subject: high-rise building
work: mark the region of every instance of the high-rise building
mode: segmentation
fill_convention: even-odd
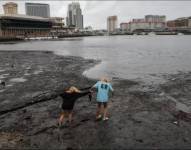
[[[49,4],[34,3],[25,3],[25,7],[26,15],[33,16],[37,16],[47,18],[51,17],[50,16],[50,9]]]
[[[114,32],[117,28],[117,16],[109,16],[107,19],[107,31],[110,32]]]
[[[6,15],[14,15],[18,14],[18,5],[16,3],[10,2],[8,3],[7,3],[3,5],[4,13]]]
[[[78,2],[72,2],[72,3],[68,5],[67,20],[66,19],[67,23],[67,26],[71,27],[75,27],[81,29],[83,29],[83,18],[82,11],[80,7],[80,3]]]

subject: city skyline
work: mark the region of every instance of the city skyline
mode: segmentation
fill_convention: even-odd
[[[150,14],[157,15],[166,15],[168,21],[169,20],[175,19],[181,17],[186,17],[190,16],[191,12],[190,5],[191,7],[191,2],[187,1],[183,3],[179,1],[170,1],[172,2],[166,1],[157,1],[153,2],[143,1],[134,1],[136,2],[128,1],[102,1],[104,2],[96,1],[79,1],[84,17],[84,27],[88,26],[92,26],[95,29],[106,29],[107,27],[106,21],[108,16],[117,15],[118,17],[118,27],[121,22],[128,22],[134,18],[143,18],[145,14],[146,15]],[[68,4],[72,2],[70,1],[38,1],[38,3],[45,3],[50,5],[50,13],[52,17],[62,17],[66,18],[67,14],[67,10]],[[0,13],[3,14],[3,4],[7,3],[8,2],[16,2],[18,5],[18,13],[21,14],[25,14],[25,7],[24,9],[25,2],[33,2],[35,3],[37,1],[17,1],[11,0],[13,1],[6,0],[8,1],[1,1],[0,4],[1,6]]]

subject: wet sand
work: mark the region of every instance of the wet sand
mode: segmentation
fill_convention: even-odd
[[[191,103],[190,99],[191,81],[191,73],[185,73],[181,72],[177,74],[163,76],[165,82],[157,84],[146,84],[142,82],[130,80],[114,79],[113,84],[115,91],[114,96],[110,99],[109,110],[110,120],[106,122],[101,121],[97,122],[94,120],[95,116],[96,107],[95,96],[91,103],[87,97],[82,98],[77,101],[74,110],[74,121],[72,125],[61,128],[57,128],[56,124],[61,110],[61,98],[56,95],[69,85],[74,85],[78,87],[84,87],[93,85],[96,81],[82,76],[82,72],[98,63],[93,60],[87,60],[76,57],[64,57],[55,55],[50,52],[19,51],[15,52],[0,51],[0,80],[5,81],[6,87],[0,86],[0,148],[17,148],[24,149],[28,148],[51,149],[123,149],[138,148],[161,149],[161,148],[180,149],[191,148],[191,120],[190,111]]]

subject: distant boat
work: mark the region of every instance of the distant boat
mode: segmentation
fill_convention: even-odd
[[[152,36],[157,34],[155,32],[151,32],[147,34],[150,35]]]
[[[185,35],[183,33],[179,33],[176,35]]]
[[[155,32],[156,35],[177,35],[179,33],[175,32],[166,31],[162,31],[160,32]]]

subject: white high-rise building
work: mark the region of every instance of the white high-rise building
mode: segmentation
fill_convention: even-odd
[[[82,11],[80,7],[80,3],[78,2],[72,2],[72,3],[68,5],[67,20],[66,19],[67,23],[67,26],[71,27],[75,27],[81,29],[83,29],[83,18]]]
[[[25,3],[25,7],[26,15],[33,16],[41,16],[39,17],[49,18],[50,16],[50,8],[49,4],[34,3]]]

